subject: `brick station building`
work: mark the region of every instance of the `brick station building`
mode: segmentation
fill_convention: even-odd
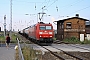
[[[82,42],[85,38],[86,34],[86,29],[84,28],[86,28],[85,24],[86,26],[86,21],[90,21],[89,20],[82,18],[81,19],[77,13],[75,17],[73,17],[69,18],[56,21],[53,22],[57,22],[57,39],[62,40],[66,38],[75,37],[81,40]]]

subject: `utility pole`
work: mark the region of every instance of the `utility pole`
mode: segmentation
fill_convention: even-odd
[[[10,0],[10,37],[12,33],[11,34],[12,30],[12,0]]]
[[[4,38],[6,35],[6,15],[4,15]]]

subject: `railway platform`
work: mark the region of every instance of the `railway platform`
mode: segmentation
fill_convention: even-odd
[[[5,42],[4,44],[0,44],[0,60],[15,60],[15,49],[14,48],[16,44],[10,44],[10,47],[7,49]]]

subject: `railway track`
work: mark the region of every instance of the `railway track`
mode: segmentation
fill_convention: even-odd
[[[84,60],[90,60],[90,56],[89,58],[90,52],[90,46],[89,48],[90,45],[84,45],[80,44],[82,45],[78,44],[72,44],[61,42],[58,40],[53,43],[55,44],[66,44],[64,45],[68,44],[66,45],[73,47],[77,49],[79,49],[79,52],[78,50],[75,52],[70,52],[70,51],[66,53],[72,54],[71,55],[79,57],[83,59]],[[64,47],[61,45],[60,45],[60,46]],[[67,48],[68,48],[68,47],[67,46]],[[73,50],[73,49],[72,48],[72,50]],[[75,51],[75,50],[74,49],[74,51]]]
[[[84,47],[76,45],[71,45],[69,46],[75,47],[81,49],[86,50],[90,52],[90,49],[88,49]]]
[[[59,40],[57,40],[52,43],[57,44],[70,44]]]
[[[84,60],[80,57],[75,56],[75,55],[66,52],[53,46],[41,46],[43,48],[49,51],[52,55],[55,56],[57,60]],[[22,39],[22,42],[24,40],[24,43],[26,41],[26,38],[25,37],[21,36],[23,39]],[[55,51],[52,51],[53,49],[57,49]],[[64,43],[62,42],[62,44],[67,44],[67,43]],[[73,46],[71,45],[72,47],[76,47],[76,46]],[[31,44],[35,44],[30,42]],[[77,48],[80,48],[80,47],[77,47]],[[81,49],[84,49],[84,48],[81,48]],[[87,50],[86,48],[85,50]],[[53,49],[50,48],[53,48]],[[29,41],[28,39],[27,39]],[[40,46],[40,45],[39,45]]]
[[[90,49],[86,48],[82,46],[79,46],[76,44],[73,45],[68,43],[63,42],[63,41],[58,40],[53,42],[55,43],[53,44],[67,44],[72,47],[75,47],[81,49],[86,50],[90,52]]]
[[[49,48],[45,46],[41,46],[44,48],[49,51],[49,52],[60,60],[84,60],[80,58],[70,54],[64,51],[51,46],[49,46]],[[60,52],[54,52],[51,50],[50,49],[50,48],[54,48],[55,49],[60,50]]]

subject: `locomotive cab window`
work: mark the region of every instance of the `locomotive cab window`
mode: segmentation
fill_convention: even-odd
[[[46,30],[51,30],[53,28],[50,26],[46,26]]]
[[[40,30],[45,30],[45,26],[40,26]]]
[[[51,30],[53,28],[50,26],[40,26],[40,30]]]

